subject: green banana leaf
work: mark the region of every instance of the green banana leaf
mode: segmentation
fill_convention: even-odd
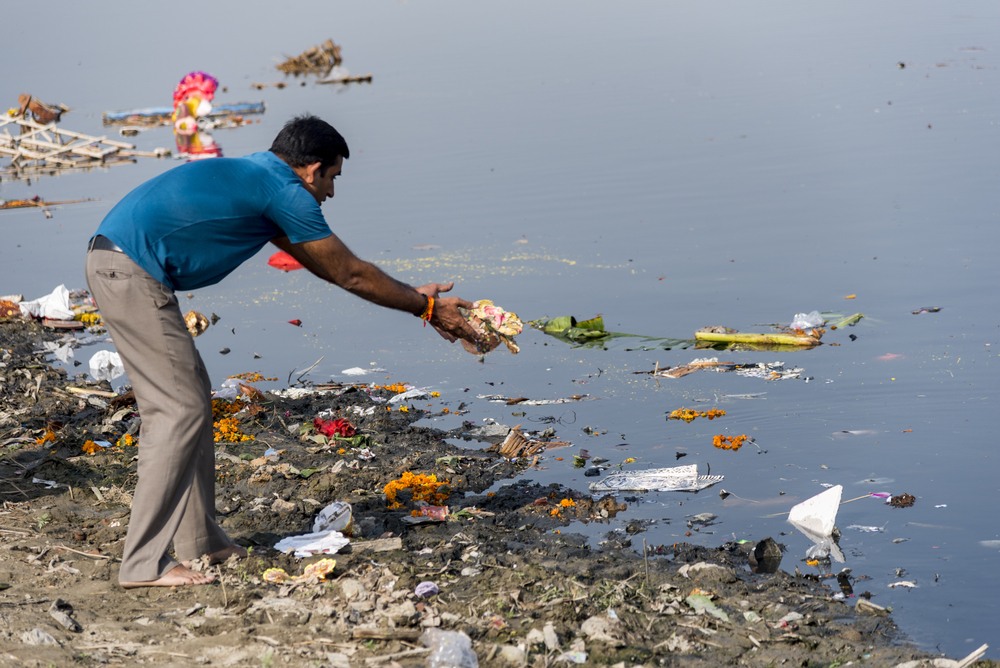
[[[625,348],[627,349],[651,350],[658,349],[665,350],[689,348],[695,346],[696,340],[649,336],[618,332],[610,332],[605,330],[602,316],[598,315],[590,319],[579,321],[574,316],[562,316],[549,319],[541,319],[529,321],[530,326],[546,334],[577,347],[585,347],[606,348],[608,343],[615,339],[639,339],[639,348]]]

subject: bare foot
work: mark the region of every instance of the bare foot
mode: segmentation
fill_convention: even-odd
[[[243,559],[247,557],[248,553],[246,549],[238,545],[234,544],[214,552],[204,555],[198,561],[207,559],[207,565],[214,565],[223,563],[231,557],[235,555],[239,559]],[[188,568],[193,567],[194,560],[186,560],[181,563]]]
[[[215,575],[194,571],[182,565],[177,565],[158,579],[150,581],[130,582],[119,582],[121,586],[127,589],[145,587],[164,587],[193,586],[209,584],[215,581]]]

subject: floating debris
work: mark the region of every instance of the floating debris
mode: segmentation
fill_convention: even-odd
[[[102,119],[104,126],[115,125],[136,126],[140,128],[171,125],[171,118],[174,111],[172,107],[152,107],[104,113]],[[239,102],[235,103],[213,105],[211,110],[201,116],[203,120],[207,120],[212,127],[234,127],[250,123],[243,116],[264,114],[266,109],[264,102]]]
[[[695,332],[695,339],[700,342],[715,344],[737,344],[744,347],[750,346],[756,349],[777,347],[782,348],[794,347],[799,348],[809,348],[820,345],[823,329],[811,329],[807,332],[779,333],[742,333],[729,328],[718,326],[713,326],[700,329]]]
[[[621,472],[612,474],[598,482],[589,484],[590,492],[653,491],[698,491],[724,480],[724,475],[698,475],[696,464],[632,472]]]
[[[722,362],[715,358],[698,358],[685,365],[660,369],[658,365],[651,371],[638,373],[648,373],[658,377],[679,378],[701,370],[713,370],[719,372],[735,372],[739,375],[767,380],[783,380],[799,378],[804,369],[796,368],[786,369],[783,362],[759,363],[748,363]]]
[[[13,115],[27,117],[29,114],[32,119],[39,123],[46,124],[60,121],[62,114],[69,111],[69,107],[63,104],[55,105],[49,105],[38,100],[29,94],[24,93],[18,96],[18,107]]]
[[[281,72],[298,76],[308,74],[327,75],[336,66],[342,63],[341,47],[333,42],[332,39],[327,39],[321,44],[307,49],[297,56],[290,57],[275,67]]]
[[[27,208],[45,208],[53,206],[93,201],[91,198],[82,199],[53,201],[45,201],[38,196],[28,199],[0,200],[0,210]]]
[[[170,155],[170,151],[162,148],[151,151],[137,151],[134,145],[101,137],[88,135],[59,128],[55,123],[42,124],[23,116],[0,115],[0,154],[9,156],[12,162],[8,168],[0,169],[0,173],[12,175],[16,178],[40,171],[59,171],[73,169],[101,167],[134,162],[134,157],[165,157]],[[13,128],[18,130],[17,134],[10,133]]]

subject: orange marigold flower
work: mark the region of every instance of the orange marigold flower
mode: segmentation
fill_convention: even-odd
[[[559,506],[565,508],[574,507],[578,504],[572,499],[568,498],[564,498],[559,501]]]
[[[82,446],[82,450],[87,454],[92,455],[102,450],[101,446],[98,445],[92,440],[87,439]]]
[[[43,445],[47,443],[53,442],[57,439],[54,431],[50,429],[47,429],[41,437],[35,439],[35,443],[38,445]]]
[[[744,434],[730,437],[720,434],[713,437],[713,445],[714,447],[726,450],[737,450],[750,438]]]

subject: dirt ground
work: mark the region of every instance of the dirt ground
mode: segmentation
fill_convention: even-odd
[[[252,400],[219,405],[240,409],[219,429],[240,442],[220,442],[217,449],[217,507],[223,527],[251,552],[247,559],[210,567],[218,576],[213,586],[122,590],[116,580],[135,482],[137,449],[122,436],[141,437],[135,406],[103,384],[89,384],[52,367],[38,349],[63,335],[21,319],[0,321],[0,665],[425,666],[471,666],[472,655],[451,643],[468,638],[479,666],[617,665],[622,666],[899,666],[960,665],[917,650],[900,635],[886,611],[868,604],[863,594],[837,600],[838,582],[785,572],[761,573],[766,543],[705,548],[683,544],[642,548],[641,525],[612,533],[595,549],[572,529],[579,522],[605,522],[629,502],[562,487],[542,487],[517,481],[533,456],[510,460],[471,437],[465,450],[444,440],[468,437],[471,424],[453,434],[414,426],[429,403],[418,399],[385,408],[392,390],[352,387],[309,389],[298,397],[256,392],[249,378],[243,392]],[[312,532],[315,515],[335,500],[351,503],[353,520],[351,544],[335,555],[300,558],[273,549],[281,538]],[[447,519],[415,518],[423,488],[399,484],[400,509],[387,508],[386,486],[409,472],[448,480]],[[354,437],[327,439],[312,428],[317,416],[345,419],[358,431]],[[324,558],[336,559],[331,573],[304,571]],[[284,583],[266,582],[264,572],[277,567],[288,573]],[[88,442],[109,441],[113,447],[91,446]],[[484,439],[496,444],[503,434]]]

